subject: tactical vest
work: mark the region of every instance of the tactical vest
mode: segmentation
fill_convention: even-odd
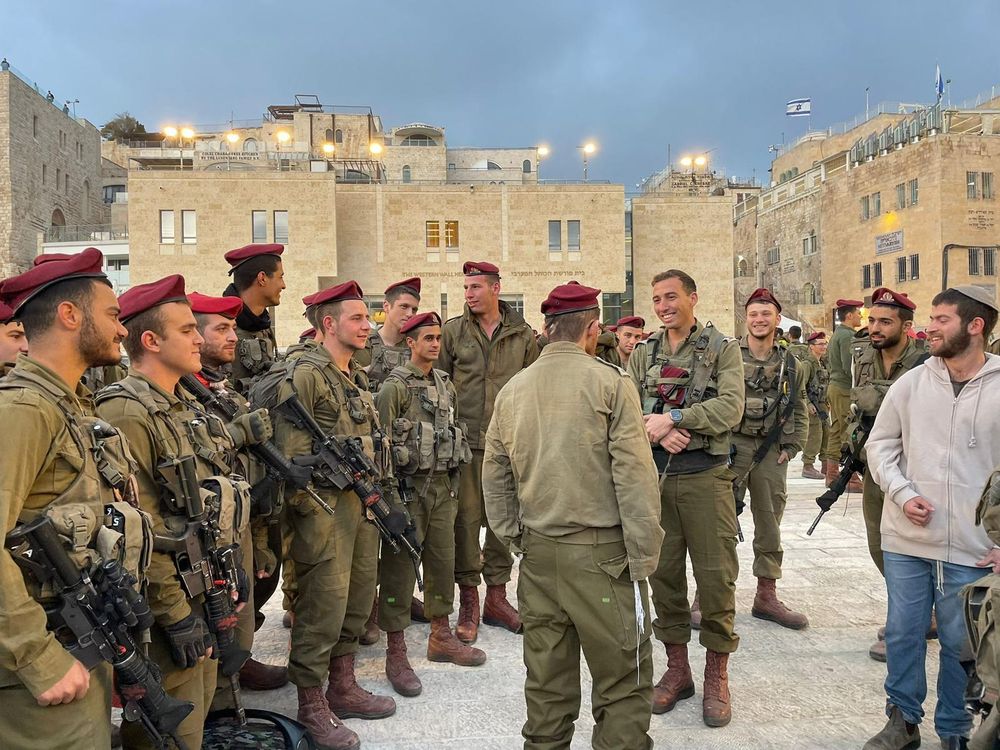
[[[693,348],[681,355],[666,353],[663,343],[667,334],[665,328],[654,334],[646,343],[648,351],[648,364],[642,387],[642,399],[643,413],[665,413],[674,408],[684,408],[718,396],[718,382],[717,363],[721,352],[728,339],[709,323],[704,326]],[[686,451],[702,450],[708,447],[710,442],[708,436],[693,432]]]
[[[238,340],[235,353],[235,359],[239,367],[233,367],[233,384],[236,389],[243,393],[247,392],[253,380],[268,370],[278,356],[273,332],[270,328],[253,332],[237,329]]]
[[[888,379],[878,378],[881,363],[877,361],[882,354],[867,342],[854,358],[854,385],[851,390],[851,401],[857,405],[858,415],[874,419],[889,388],[901,375],[923,361],[926,357],[925,352],[913,347],[894,365],[892,378]]]
[[[796,394],[791,391],[791,381],[796,375],[796,358],[785,350],[779,350],[779,355],[776,359],[772,354],[767,361],[762,363],[752,358],[749,362],[744,358],[745,403],[744,414],[738,432],[744,435],[756,437],[765,436],[777,422],[788,399],[796,399]],[[782,432],[785,436],[794,434],[795,428],[794,419],[787,419],[782,427]],[[748,351],[741,348],[741,352]]]
[[[81,465],[70,486],[43,510],[23,508],[17,523],[27,523],[43,515],[49,517],[74,563],[82,570],[88,570],[103,561],[116,560],[138,581],[142,582],[152,554],[153,538],[151,517],[138,507],[135,473],[137,466],[122,435],[111,425],[95,416],[76,413],[65,404],[63,393],[52,384],[28,372],[14,370],[0,382],[0,390],[29,389],[43,396],[63,414],[69,435],[79,454]],[[28,592],[39,601],[49,598],[55,593],[50,583],[41,583],[30,575],[25,575]],[[18,561],[18,549],[10,551]]]
[[[407,396],[403,413],[390,424],[395,471],[405,476],[455,472],[461,464],[471,462],[471,452],[465,432],[456,422],[454,399],[448,389],[449,378],[445,372],[435,369],[431,371],[432,380],[421,377],[407,367],[397,367],[389,374],[389,378],[400,380],[407,388]]]
[[[371,346],[371,362],[366,371],[372,392],[376,392],[388,376],[396,369],[403,366],[410,360],[409,348],[403,344],[401,349],[399,345],[391,347],[385,344],[378,333],[373,331],[369,339]]]

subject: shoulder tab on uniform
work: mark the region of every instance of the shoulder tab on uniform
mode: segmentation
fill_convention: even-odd
[[[447,319],[444,324],[450,323],[454,321],[460,321],[464,316],[464,314],[460,314]]]
[[[591,358],[602,364],[606,366],[615,370],[623,376],[628,377],[627,371],[615,364],[595,356]]]

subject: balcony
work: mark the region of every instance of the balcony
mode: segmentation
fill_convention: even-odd
[[[96,243],[128,240],[128,228],[113,228],[111,224],[101,225],[53,226],[45,231],[44,243]]]

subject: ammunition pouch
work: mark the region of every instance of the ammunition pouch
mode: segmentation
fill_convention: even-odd
[[[249,486],[246,482],[231,477],[213,476],[201,482],[201,488],[211,494],[210,506],[216,508],[218,515],[216,523],[220,535],[218,541],[219,546],[238,543],[241,534],[249,526],[250,506]]]
[[[253,376],[259,375],[267,369],[275,358],[273,348],[268,340],[255,336],[249,336],[240,339],[237,344],[236,351],[236,357],[244,368]]]
[[[964,587],[962,594],[964,601],[965,619],[971,647],[975,660],[975,672],[978,679],[977,694],[972,697],[985,706],[994,706],[1000,696],[1000,631],[997,627],[997,617],[1000,612],[1000,575],[991,573]]]
[[[1000,469],[991,475],[985,486],[976,510],[976,523],[983,526],[993,544],[1000,546]]]

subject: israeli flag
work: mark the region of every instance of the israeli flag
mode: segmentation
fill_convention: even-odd
[[[944,83],[942,75],[940,70],[940,66],[938,64],[936,68],[935,88],[938,101],[942,98],[944,91]]]
[[[802,98],[788,101],[786,107],[786,115],[795,117],[802,116],[809,116],[811,113],[811,98]]]

